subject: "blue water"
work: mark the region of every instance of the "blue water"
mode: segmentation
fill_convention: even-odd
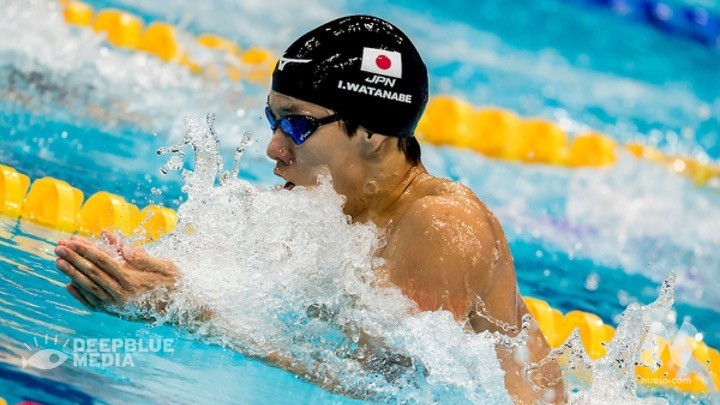
[[[310,2],[308,16],[294,18],[291,5],[258,12],[269,21],[260,25],[254,11],[229,1],[214,7],[181,2],[171,5],[154,1],[133,4],[123,1],[91,1],[97,7],[116,6],[133,10],[145,18],[184,23],[188,32],[217,32],[245,45],[264,45],[278,53],[292,37],[332,16],[360,12],[377,14],[397,23],[413,38],[428,61],[433,93],[452,93],[478,105],[493,104],[513,109],[525,116],[539,116],[597,128],[620,141],[640,140],[671,153],[688,153],[700,158],[720,158],[720,85],[716,79],[720,66],[720,52],[623,20],[611,14],[561,1],[447,1],[441,7],[433,1],[398,1],[338,3]],[[0,217],[0,396],[12,403],[27,399],[50,403],[205,402],[212,400],[222,403],[351,402],[300,380],[291,374],[166,327],[153,328],[86,311],[62,289],[66,278],[54,269],[53,244],[65,234]],[[639,190],[637,197],[660,207],[660,213],[678,206],[677,217],[657,217],[675,227],[697,225],[695,202],[709,200],[708,218],[718,218],[720,193],[710,188],[700,189],[650,164],[627,163],[605,177],[592,171],[574,172],[561,168],[531,167],[488,160],[466,151],[424,146],[424,160],[432,173],[467,183],[497,213],[509,237],[522,294],[543,299],[562,311],[578,309],[596,313],[607,323],[616,324],[618,315],[629,302],[651,302],[657,295],[659,282],[673,270],[688,282],[678,286],[677,319],[690,318],[710,346],[720,347],[720,329],[716,320],[720,307],[711,288],[720,282],[717,238],[699,232],[687,245],[643,222],[631,223],[643,243],[621,243],[603,233],[594,236],[568,212],[573,204],[592,206],[592,199],[584,200],[573,188],[584,176],[603,185],[619,183],[623,189]],[[145,85],[125,91],[101,74],[97,79],[26,62],[35,56],[31,47],[23,53],[0,52],[0,80],[12,82],[12,69],[41,74],[46,80],[14,80],[19,92],[33,95],[31,103],[21,101],[10,89],[0,99],[0,164],[10,165],[34,178],[50,176],[66,180],[87,194],[110,190],[137,204],[160,203],[175,208],[183,201],[178,174],[160,175],[159,168],[164,162],[154,151],[179,138],[177,127],[183,114],[202,116],[211,108],[217,115],[223,151],[229,158],[240,131],[253,130],[257,139],[243,162],[240,176],[267,187],[276,184],[271,162],[262,154],[269,135],[262,122],[263,88],[214,88],[216,97],[180,83],[168,90]],[[90,369],[64,365],[48,372],[21,368],[20,359],[37,340],[46,349],[45,334],[62,342],[73,337],[106,337],[110,330],[113,337],[173,337],[175,353],[136,355],[136,368]],[[119,99],[139,112],[153,93],[161,100],[146,111],[152,120],[104,119],[86,114],[84,107],[94,103],[113,113]],[[682,198],[653,191],[668,185],[688,191]],[[188,109],[180,112],[174,107],[178,95],[188,98]],[[623,210],[623,206],[608,206],[606,211]],[[261,35],[281,26],[276,35]],[[575,247],[577,240],[591,246]],[[234,114],[240,104],[245,113]]]

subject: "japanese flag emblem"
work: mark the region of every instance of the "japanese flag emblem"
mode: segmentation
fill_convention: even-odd
[[[373,48],[363,47],[363,57],[361,66],[361,70],[372,73],[397,78],[402,78],[402,61],[401,54],[397,52]]]

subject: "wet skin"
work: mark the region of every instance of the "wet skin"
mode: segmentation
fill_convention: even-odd
[[[279,129],[272,136],[267,148],[267,155],[276,162],[274,173],[286,180],[286,188],[315,185],[319,175],[329,174],[338,193],[346,197],[344,211],[356,222],[372,222],[379,228],[383,243],[377,255],[385,260],[383,267],[376,270],[382,283],[395,286],[416,303],[419,311],[448,310],[463,327],[476,332],[489,331],[515,336],[521,328],[522,318],[528,311],[518,291],[512,256],[499,222],[471,190],[457,183],[431,176],[422,165],[413,166],[398,147],[397,138],[370,133],[361,128],[352,136],[348,136],[341,121],[321,127],[301,145],[297,145]],[[56,250],[58,268],[73,280],[66,289],[90,310],[103,311],[109,306],[121,306],[133,297],[161,285],[171,290],[180,273],[171,261],[151,257],[143,249],[115,244],[123,260],[114,260],[84,239],[74,237],[66,241],[60,241]],[[540,399],[564,403],[565,397],[560,369],[555,361],[546,362],[529,377],[538,390],[525,378],[523,357],[534,364],[547,356],[550,348],[533,320],[530,327],[526,353],[517,353],[499,346],[496,351],[505,373],[505,384],[513,399],[520,403],[532,403]],[[292,113],[322,118],[332,114],[332,110],[271,91],[268,102],[277,119]]]

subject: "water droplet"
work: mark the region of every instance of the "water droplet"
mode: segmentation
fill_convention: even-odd
[[[586,278],[585,283],[585,288],[589,291],[595,291],[598,289],[599,283],[600,278],[598,274],[594,273],[590,273]]]

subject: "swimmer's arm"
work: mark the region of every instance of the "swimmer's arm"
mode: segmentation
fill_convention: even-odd
[[[337,380],[328,375],[321,376],[311,370],[307,365],[300,361],[278,353],[271,353],[260,360],[271,366],[278,367],[305,379],[310,382],[315,384],[326,390],[342,394],[353,398],[362,399],[358,394],[344,388],[342,384]]]
[[[405,260],[400,267],[404,273],[398,276],[398,284],[405,294],[416,302],[420,310],[449,310],[458,322],[478,332],[485,330],[513,336],[517,334],[521,322],[520,317],[528,312],[517,290],[514,268],[505,236],[496,218],[480,204],[475,207],[470,207],[450,201],[427,197],[420,200],[408,213],[404,230],[395,254]],[[522,369],[523,365],[517,363],[514,353],[498,349],[498,357],[505,372],[505,383],[510,393],[518,398],[535,398],[536,393],[526,381]],[[565,398],[561,374],[557,363],[552,362],[532,377],[539,386],[560,390],[553,402],[563,403]],[[548,348],[540,333],[536,339],[531,338],[529,347],[537,356],[536,361],[546,356]]]
[[[392,381],[401,375],[404,370],[412,366],[413,362],[411,358],[400,354],[390,352],[382,341],[369,335],[363,331],[355,329],[352,333],[347,330],[348,336],[353,335],[360,337],[357,342],[358,350],[363,355],[354,359],[368,372],[384,376],[388,381]],[[278,353],[272,353],[261,360],[269,364],[283,369],[301,377],[327,390],[353,398],[364,399],[364,395],[351,389],[329,374],[320,374],[316,371],[309,368],[305,363]]]

